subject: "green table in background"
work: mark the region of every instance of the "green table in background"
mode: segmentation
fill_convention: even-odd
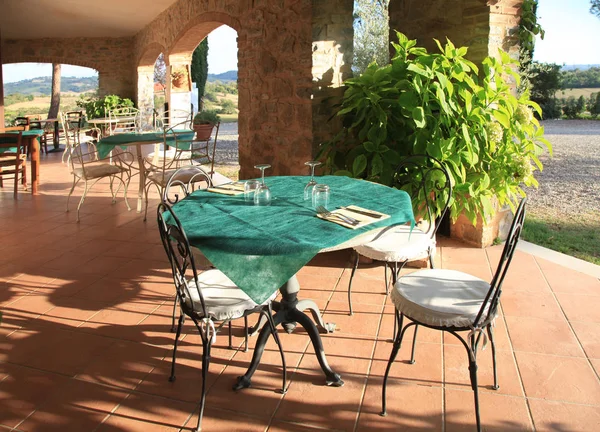
[[[17,133],[22,132],[22,140],[28,149],[28,153],[31,175],[30,175],[32,187],[32,195],[37,195],[38,191],[40,173],[39,169],[40,165],[40,148],[38,138],[45,133],[40,129],[29,129],[31,130],[19,131],[6,131],[1,133],[19,134]],[[16,151],[15,147],[14,151]]]
[[[232,196],[202,191],[197,191],[173,206],[191,245],[200,249],[209,260],[257,303],[261,303],[280,288],[283,300],[274,304],[275,324],[282,324],[290,332],[298,322],[308,332],[328,385],[343,386],[342,378],[331,370],[326,360],[319,332],[315,324],[303,311],[309,309],[322,332],[332,331],[332,326],[322,322],[319,310],[313,300],[297,300],[299,286],[295,274],[320,252],[347,248],[368,242],[380,231],[390,226],[414,222],[411,200],[406,192],[366,181],[336,176],[316,177],[317,182],[331,186],[330,209],[351,204],[391,215],[391,217],[354,230],[316,217],[310,201],[303,201],[303,190],[310,177],[290,176],[286,177],[268,177],[264,180],[271,190],[273,199],[270,206],[255,206],[246,202],[243,195]],[[271,332],[269,326],[264,326],[259,335],[251,364],[247,372],[233,388],[238,389],[249,387],[252,375],[258,366],[265,345]]]

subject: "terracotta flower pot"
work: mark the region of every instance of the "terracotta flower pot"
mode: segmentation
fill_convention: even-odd
[[[184,76],[179,76],[181,77],[173,78],[172,81],[172,85],[177,88],[182,88],[184,85],[186,80]]]
[[[214,125],[210,123],[206,123],[208,124],[195,124],[193,125],[193,129],[196,133],[196,140],[201,141],[205,141],[210,139]]]

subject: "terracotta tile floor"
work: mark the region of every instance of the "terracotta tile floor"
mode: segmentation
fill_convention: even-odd
[[[195,424],[200,384],[200,341],[191,325],[184,329],[175,384],[168,381],[173,334],[169,332],[173,290],[153,215],[145,224],[138,213],[126,209],[122,198],[111,206],[106,182],[97,184],[83,206],[81,223],[75,223],[75,212],[65,213],[64,207],[71,178],[57,153],[42,158],[40,195],[33,197],[26,191],[14,202],[9,185],[0,191],[0,243],[0,308],[5,314],[0,330],[0,430],[31,431],[118,431],[185,430]],[[465,354],[454,338],[421,328],[417,345],[417,362],[408,365],[409,345],[403,347],[391,375],[387,418],[379,417],[381,381],[391,346],[393,309],[384,294],[381,266],[362,266],[355,281],[355,316],[347,316],[348,251],[319,256],[299,273],[303,297],[316,299],[327,321],[337,322],[338,331],[322,337],[329,362],[347,383],[343,388],[327,388],[305,333],[281,334],[287,357],[290,385],[288,394],[280,396],[280,358],[271,340],[251,388],[235,394],[231,389],[236,377],[244,373],[253,352],[243,353],[240,322],[234,326],[236,350],[227,349],[227,337],[220,336],[213,351],[204,426],[205,431],[432,430],[474,430],[474,415]],[[600,430],[600,281],[518,251],[505,284],[502,312],[497,321],[500,390],[491,391],[492,373],[489,349],[480,354],[481,415],[486,430]],[[467,270],[489,279],[501,248],[474,249],[446,239],[442,241],[436,260],[440,267]],[[130,190],[130,204],[135,208],[136,184]]]

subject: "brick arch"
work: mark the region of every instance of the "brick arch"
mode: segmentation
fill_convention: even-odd
[[[162,53],[167,57],[167,51],[163,45],[157,42],[153,42],[146,46],[141,54],[138,59],[137,64],[138,67],[145,66],[154,66],[155,63],[158,56]]]
[[[197,45],[214,30],[222,25],[226,25],[232,28],[239,33],[240,27],[239,21],[235,18],[225,13],[217,12],[207,12],[199,15],[190,20],[174,39],[169,48],[169,56],[184,57],[190,57]]]

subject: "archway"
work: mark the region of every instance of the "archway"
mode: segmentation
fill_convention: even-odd
[[[137,104],[142,116],[142,127],[146,127],[152,124],[154,109],[154,75],[155,63],[160,54],[164,54],[165,50],[163,46],[157,43],[154,43],[147,46],[137,63]]]

